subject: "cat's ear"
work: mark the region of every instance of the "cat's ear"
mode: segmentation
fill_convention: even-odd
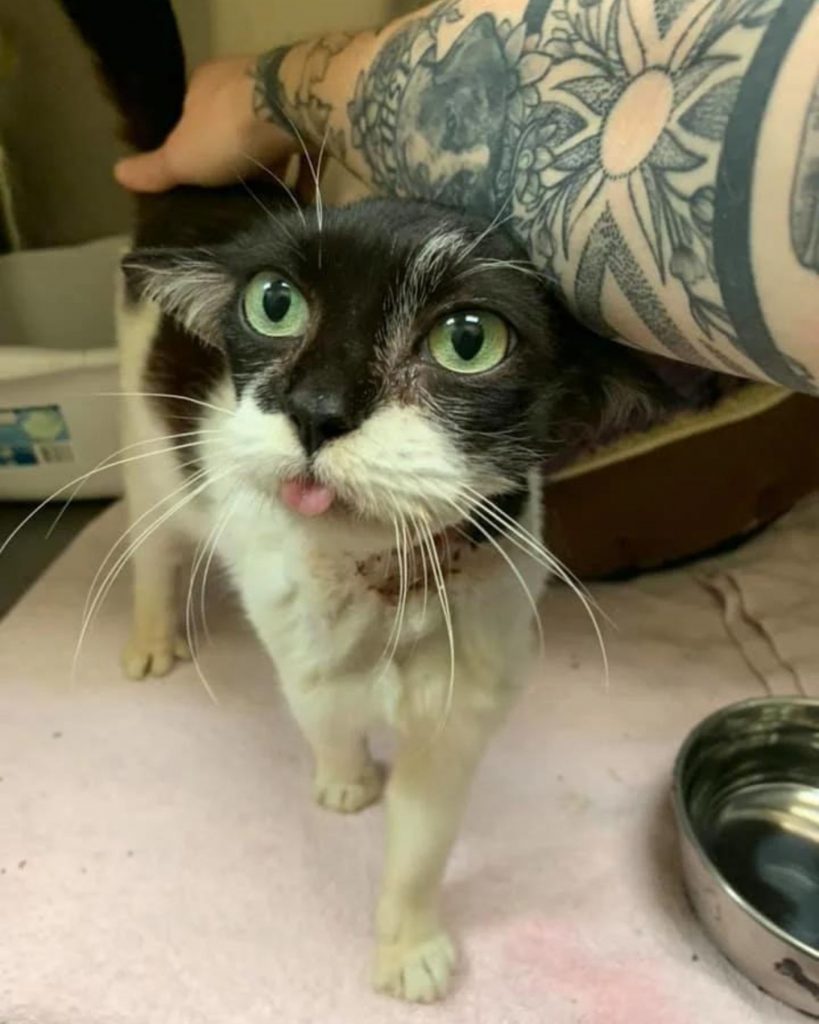
[[[624,434],[644,431],[682,412],[695,412],[710,409],[726,395],[742,386],[742,382],[737,378],[702,367],[685,364],[657,354],[639,351],[611,342],[608,346],[601,381],[600,417],[598,427],[599,440],[610,440]]]
[[[556,414],[561,440],[571,448],[593,448],[610,443],[622,436],[645,431],[667,419],[681,407],[680,397],[656,371],[650,357],[612,341],[605,340],[577,326],[564,349],[564,373],[558,393]]]
[[[235,291],[235,283],[226,268],[207,249],[137,248],[125,256],[122,262],[129,297],[154,300],[165,314],[173,318],[189,332],[212,344],[220,344],[222,316]]]
[[[666,419],[672,410],[673,402],[672,397],[651,372],[640,365],[638,358],[632,358],[631,353],[616,352],[602,373],[598,381],[597,414],[593,421],[594,439],[596,443],[608,443],[621,436],[645,431]]]

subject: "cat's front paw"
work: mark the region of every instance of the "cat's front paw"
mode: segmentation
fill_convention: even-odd
[[[377,991],[395,998],[417,1003],[431,1003],[444,999],[449,990],[456,962],[456,951],[451,939],[445,932],[441,931],[430,938],[414,944],[396,943],[381,943],[377,950],[374,980],[374,986]]]
[[[187,641],[181,636],[174,638],[144,638],[134,635],[130,639],[123,652],[121,661],[123,670],[127,677],[134,680],[141,680],[149,676],[162,677],[169,673],[177,660],[190,660],[191,654]]]
[[[326,809],[339,813],[351,814],[362,810],[379,800],[384,789],[385,773],[383,766],[371,761],[359,778],[352,781],[344,781],[317,775],[314,785],[314,794],[317,803]]]

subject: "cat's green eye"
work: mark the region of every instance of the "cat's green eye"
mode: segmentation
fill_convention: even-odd
[[[446,369],[459,374],[475,374],[485,372],[494,368],[503,361],[510,349],[512,341],[511,331],[505,321],[496,315],[485,311],[476,310],[454,312],[437,324],[430,333],[427,340],[428,351],[433,360]]]
[[[245,288],[242,300],[244,314],[249,325],[258,333],[268,337],[295,337],[305,333],[309,318],[309,310],[305,298],[291,282],[275,272],[265,272],[256,275]]]

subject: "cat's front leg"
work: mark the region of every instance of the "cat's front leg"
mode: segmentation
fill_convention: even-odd
[[[447,860],[455,838],[473,775],[489,738],[503,714],[504,708],[490,700],[477,707],[456,698],[441,729],[434,721],[423,735],[417,731],[399,749],[387,789],[388,835],[386,866],[377,919],[378,939],[374,983],[379,991],[408,1001],[429,1003],[445,997],[456,962],[454,945],[440,918],[440,891]]]
[[[366,730],[371,721],[372,690],[368,683],[355,680],[337,678],[329,682],[315,682],[303,679],[283,686],[290,708],[311,748],[315,760],[313,789],[316,802],[327,809],[341,813],[355,813],[377,801],[381,795],[384,783],[383,767],[372,759],[366,737]]]
[[[126,477],[129,517],[134,526],[129,541],[137,545],[130,558],[133,577],[133,613],[131,633],[122,656],[123,670],[129,678],[138,680],[148,676],[163,676],[169,673],[176,661],[190,659],[190,649],[179,627],[177,607],[177,589],[182,553],[182,541],[178,534],[165,524],[151,529],[152,496],[137,473],[133,472]]]

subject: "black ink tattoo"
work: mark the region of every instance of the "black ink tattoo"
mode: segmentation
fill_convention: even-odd
[[[806,368],[784,354],[774,340],[766,323],[753,272],[751,227],[753,179],[760,134],[770,95],[783,61],[813,4],[813,0],[786,0],[775,13],[744,77],[726,130],[718,172],[715,203],[720,215],[714,220],[714,264],[738,348],[772,379],[796,390],[815,390],[815,383]]]
[[[480,15],[470,23],[443,58],[437,58],[437,35],[444,24],[461,21],[459,3],[448,0],[395,34],[385,45],[372,67],[358,77],[354,98],[349,106],[353,146],[362,151],[372,171],[374,184],[381,190],[431,199],[488,212],[492,210],[494,178],[503,143],[507,100],[507,60],[491,14]]]
[[[796,387],[810,387],[809,377],[776,347],[767,332],[751,274],[748,216],[759,121],[779,66],[812,0],[653,0],[654,27],[635,17],[628,0],[530,0],[517,22],[486,12],[467,18],[458,0],[444,0],[389,35],[372,63],[360,73],[348,108],[350,144],[365,161],[377,191],[429,199],[494,217],[521,240],[545,275],[559,284],[579,315],[599,330],[611,332],[603,312],[604,283],[611,277],[640,320],[670,354],[692,361],[703,358],[741,374],[743,356],[775,380]],[[799,173],[793,189],[791,235],[803,265],[819,269],[819,126],[816,108],[806,122]],[[280,59],[275,52],[258,70],[259,92],[267,108],[308,123],[314,140],[326,131],[331,105],[317,100],[312,87],[323,79],[329,57],[322,53],[294,91],[285,93],[278,81]],[[749,37],[758,49],[746,72]],[[744,212],[737,210],[737,193],[745,196]],[[763,57],[772,46],[777,59]]]
[[[458,3],[440,3],[430,14],[409,23],[389,40],[372,66],[360,75],[349,111],[353,146],[363,153],[378,188],[394,194],[421,196],[487,213],[503,214],[546,275],[559,280],[569,258],[579,218],[595,204],[609,210],[603,196],[612,182],[622,180],[661,286],[673,281],[685,296],[699,344],[694,346],[670,316],[608,212],[598,220],[595,237],[586,241],[586,256],[596,269],[574,288],[574,305],[582,317],[600,328],[600,294],[593,298],[587,284],[593,280],[602,288],[606,271],[611,272],[636,312],[670,353],[689,360],[713,351],[712,342],[718,337],[736,344],[735,330],[724,307],[714,267],[712,232],[715,210],[715,152],[732,112],[739,85],[733,57],[719,51],[725,34],[738,24],[762,26],[771,0],[736,0],[694,20],[665,59],[651,51],[622,0],[531,0],[519,24],[484,13],[467,23],[445,54],[439,52],[438,35],[443,23],[463,20]],[[642,127],[643,143],[624,147],[616,125],[625,112],[640,132],[642,103],[659,95],[666,103],[648,105],[658,113]],[[689,0],[655,0],[656,23],[665,36],[690,7]],[[703,168],[712,178],[702,183]]]
[[[819,77],[817,77],[810,106],[804,124],[799,159],[791,193],[790,224],[792,245],[799,261],[807,269],[819,273]]]
[[[281,78],[281,66],[291,47],[280,47],[260,56],[254,70],[254,112],[270,120],[290,133],[307,134],[309,141],[320,147],[326,146],[339,157],[344,156],[344,133],[339,129],[332,129],[329,123],[332,105],[319,99],[315,90],[324,81],[330,61],[349,44],[351,36],[345,32],[321,37],[310,44],[301,64],[299,80],[294,89],[286,89]]]
[[[620,3],[615,2],[604,12],[601,5],[565,1],[559,25],[544,48],[558,65],[570,62],[578,71],[562,78],[554,91],[558,106],[581,120],[575,143],[560,147],[561,138],[543,140],[543,128],[552,135],[558,122],[552,110],[548,119],[542,106],[524,117],[509,171],[509,185],[515,187],[523,215],[538,234],[529,234],[529,244],[539,262],[548,264],[558,245],[565,261],[577,220],[615,180],[624,181],[633,212],[662,283],[671,275],[685,292],[691,314],[704,336],[701,348],[715,335],[731,332],[712,273],[710,230],[713,213],[713,185],[694,189],[686,182],[705,162],[694,135],[710,137],[720,112],[726,118],[724,76],[729,60],[706,53],[694,62],[692,52],[672,51],[664,64],[653,56],[633,23],[624,22]],[[691,359],[698,352],[676,327],[659,331],[658,337],[674,355]],[[654,307],[658,300],[646,303],[646,281],[637,289],[635,274],[622,275],[627,297],[638,313]],[[624,111],[635,132],[645,137],[630,148],[617,133]],[[606,259],[623,267],[625,239],[619,231],[617,243],[606,245]],[[640,120],[645,96],[666,101],[647,108],[656,111],[653,121]],[[701,112],[692,110],[697,95],[709,105]],[[586,318],[593,312],[576,299],[577,310]],[[655,331],[659,325],[656,315],[646,326]],[[701,92],[714,79],[714,94]]]
[[[635,310],[657,339],[669,349],[696,363],[698,356],[697,350],[691,345],[668,315],[633,256],[608,206],[592,229],[582,254],[577,273],[575,292],[577,304],[584,312],[584,317],[597,332],[608,336],[613,333],[606,321],[602,306],[603,279],[607,271],[611,273],[624,293],[628,295]]]
[[[654,0],[655,14],[658,27],[662,36],[665,37],[668,33],[669,29],[676,23],[678,18],[694,0]]]
[[[258,60],[252,72],[254,81],[253,110],[256,115],[269,120],[286,130],[290,131],[289,118],[284,115],[288,105],[285,101],[280,76],[280,67],[291,48],[287,46],[282,46],[263,54]]]

